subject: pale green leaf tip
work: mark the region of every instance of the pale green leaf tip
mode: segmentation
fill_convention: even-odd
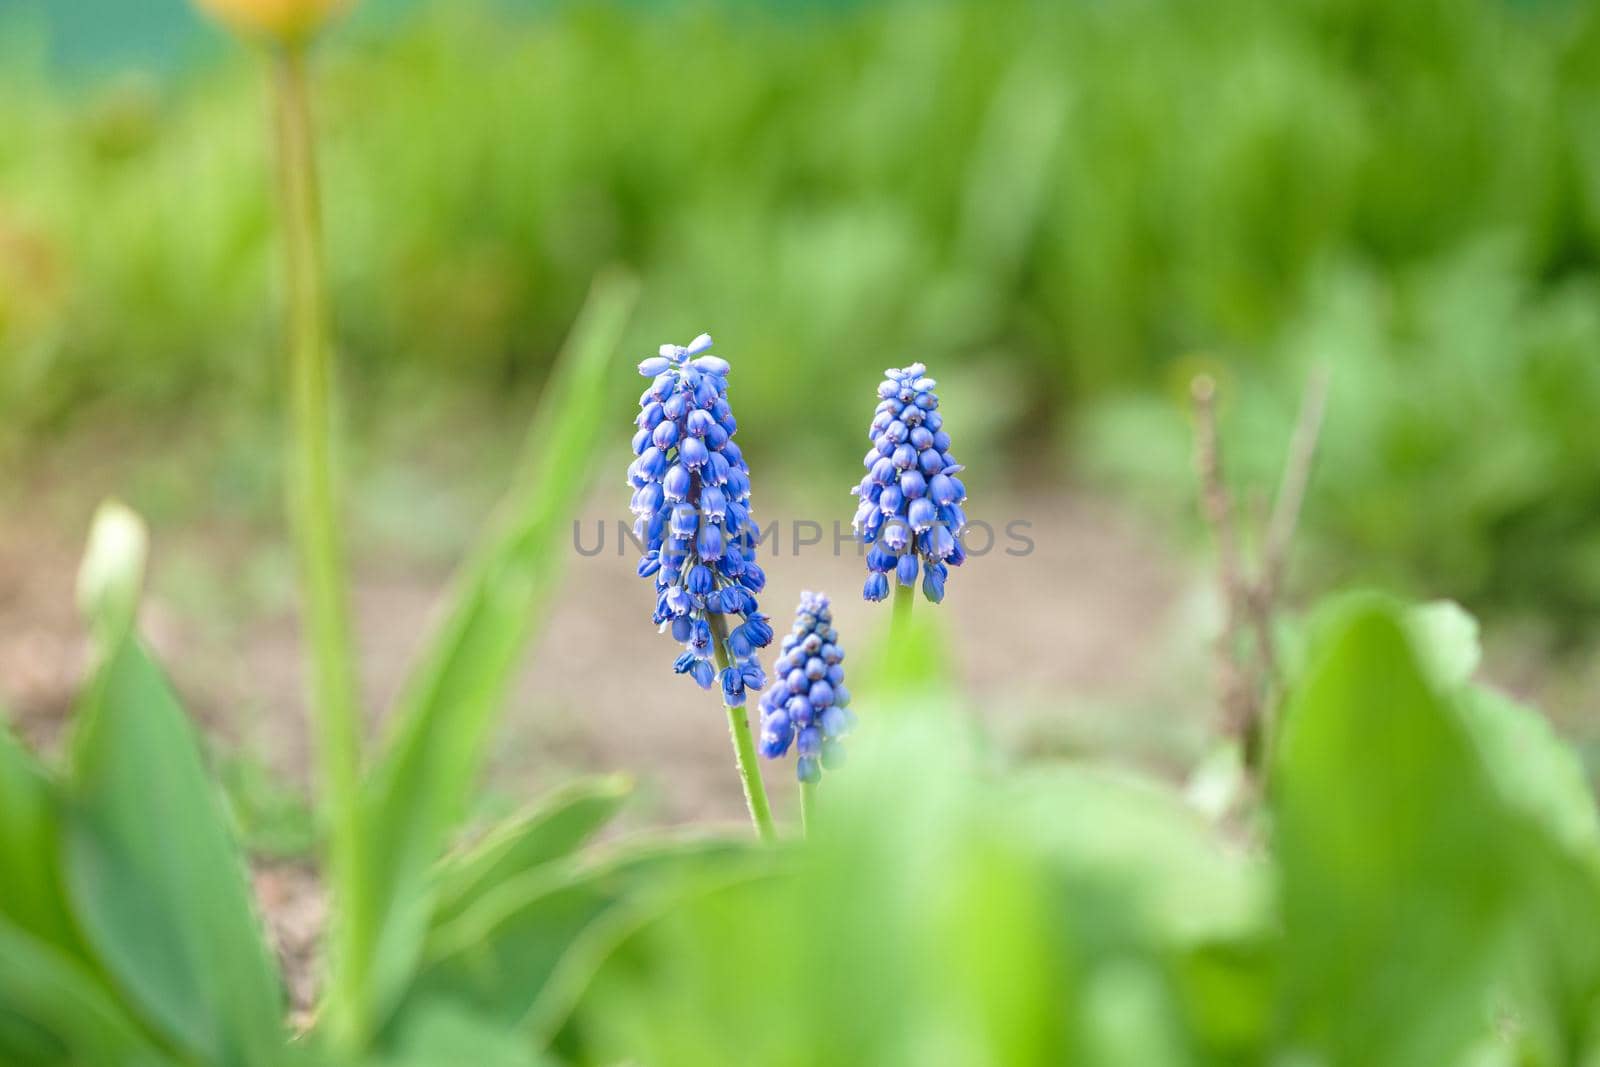
[[[634,775],[623,773],[617,773],[604,776],[597,781],[598,791],[604,794],[619,797],[626,796],[633,792],[636,782]]]
[[[80,609],[90,624],[103,636],[131,625],[141,592],[148,549],[148,532],[142,517],[114,498],[100,504],[93,520],[84,556],[77,577],[77,598]]]

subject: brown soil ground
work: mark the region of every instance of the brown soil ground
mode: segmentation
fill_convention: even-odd
[[[1089,751],[1177,772],[1201,749],[1207,717],[1203,644],[1192,636],[1199,583],[1165,555],[1154,538],[1101,501],[1057,490],[974,501],[974,517],[1026,520],[1034,551],[1009,556],[1006,541],[953,576],[942,612],[972,711],[1002,748],[1065,753]],[[584,545],[593,546],[597,521],[608,523],[604,552],[585,558],[569,544],[567,576],[509,698],[488,777],[489,807],[502,809],[573,775],[592,771],[629,771],[639,783],[634,822],[738,821],[743,805],[717,700],[669,672],[676,646],[649,623],[650,591],[634,574],[634,553],[616,551],[617,501],[597,495],[580,520]],[[292,567],[275,520],[155,519],[151,571],[141,625],[220,759],[243,754],[300,794],[308,793],[311,762]],[[70,491],[32,493],[0,523],[0,698],[19,733],[48,756],[59,752],[87,660],[86,639],[73,606],[74,575],[94,500],[79,483]],[[366,554],[354,572],[354,597],[364,694],[378,735],[382,714],[434,626],[459,538],[449,532],[433,543],[391,520],[378,555]],[[762,603],[782,633],[802,587],[834,592],[837,624],[850,647],[865,648],[887,622],[888,607],[860,600],[863,564],[848,541],[836,556],[830,539],[798,550],[790,543],[793,518],[817,513],[781,500],[761,499],[761,514],[782,524],[778,552],[762,559],[770,578]],[[286,964],[296,1005],[310,1002],[314,951],[324,912],[314,871],[306,858],[262,858],[255,867],[256,889]],[[788,764],[766,770],[780,818],[792,817]],[[385,523],[382,505],[357,525]]]

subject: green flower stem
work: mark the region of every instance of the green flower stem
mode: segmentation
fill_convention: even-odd
[[[802,830],[806,837],[810,837],[814,820],[816,797],[816,782],[800,782],[800,803]]]
[[[900,584],[896,579],[890,578],[895,582],[889,640],[890,656],[895,655],[901,648],[910,624],[912,610],[915,599],[915,586]]]
[[[748,809],[757,832],[762,840],[769,842],[775,839],[775,829],[768,800],[759,768],[753,739],[745,706],[726,705],[730,734],[735,751],[737,768],[743,784]],[[708,612],[706,617],[713,636],[713,654],[719,677],[733,662],[727,650],[727,627],[723,615]]]
[[[301,571],[304,625],[312,659],[311,706],[329,838],[330,873],[341,909],[358,902],[361,837],[359,798],[360,727],[332,455],[332,372],[313,137],[303,48],[287,44],[276,49],[272,57],[275,104],[276,173],[284,246],[289,389],[288,511]]]

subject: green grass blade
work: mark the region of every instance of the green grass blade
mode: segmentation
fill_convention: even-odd
[[[61,822],[58,797],[52,781],[5,728],[0,725],[0,872],[0,914],[26,931],[55,946],[81,954],[81,942],[70,917],[60,876]]]
[[[0,1015],[25,1022],[39,1042],[16,1048],[16,1034],[0,1026],[0,1063],[122,1064],[147,1067],[170,1063],[84,966],[56,948],[0,918]],[[47,1048],[59,1053],[59,1058],[48,1056]]]
[[[600,443],[615,355],[638,292],[634,280],[620,276],[599,280],[572,333],[534,421],[516,480],[484,542],[464,567],[442,629],[401,695],[395,730],[366,788],[368,844],[366,899],[339,902],[349,918],[336,958],[328,1008],[342,1034],[371,1035],[385,1009],[399,995],[419,954],[434,904],[428,874],[465,807],[487,744],[497,707],[559,577],[569,522],[588,487]]]
[[[454,922],[440,929],[428,947],[428,956],[412,994],[418,1004],[436,998],[453,998],[472,1004],[473,1010],[505,1027],[527,1027],[547,984],[592,924],[618,907],[631,908],[646,900],[657,901],[698,886],[704,877],[748,870],[769,862],[765,854],[753,853],[744,843],[712,838],[653,839],[622,845],[604,861],[595,864],[551,863],[494,887]]]
[[[626,800],[632,784],[625,776],[610,776],[573,782],[493,829],[467,851],[445,858],[435,873],[437,903],[432,924],[437,927],[459,916],[493,887],[573,852],[611,819]]]

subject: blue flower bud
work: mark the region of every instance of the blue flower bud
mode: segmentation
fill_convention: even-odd
[[[696,662],[691,673],[695,681],[703,689],[710,689],[714,680],[715,670],[713,664],[708,660],[701,659]]]
[[[893,555],[902,552],[910,542],[911,531],[908,525],[902,519],[897,518],[886,521],[879,541],[879,543]]]
[[[763,717],[759,742],[760,753],[768,759],[781,758],[787,751],[793,737],[793,729],[786,714],[781,710]]]
[[[714,485],[709,485],[702,488],[701,501],[701,508],[704,514],[712,519],[719,520],[726,518],[728,510],[728,504],[726,496],[720,488]]]
[[[696,548],[700,558],[708,560],[717,560],[721,558],[724,548],[721,530],[717,525],[710,523],[703,523],[700,527],[698,536],[696,540]]]
[[[751,563],[745,566],[739,577],[740,584],[753,593],[759,593],[763,591],[766,581],[765,571],[756,564]]]
[[[817,757],[806,757],[798,758],[796,768],[798,777],[801,782],[812,784],[820,781],[822,772]]]
[[[916,581],[918,572],[918,565],[917,556],[912,553],[906,553],[899,557],[896,569],[898,582],[903,585],[914,585]]]
[[[874,573],[870,574],[863,588],[863,597],[868,601],[875,602],[884,600],[888,596],[889,588],[887,578],[883,573]]]
[[[816,756],[820,754],[822,743],[822,733],[816,726],[809,726],[799,732],[796,742],[796,751],[801,756]]]
[[[956,480],[950,476],[941,472],[933,475],[928,484],[928,495],[937,505],[948,505],[959,503],[962,498],[959,494]]]
[[[739,585],[728,585],[721,590],[722,613],[731,614],[741,613],[754,608],[756,603],[754,597]]]
[[[866,563],[869,570],[878,573],[886,573],[894,569],[896,565],[896,557],[894,553],[886,549],[881,541],[872,545],[867,552]]]
[[[830,706],[823,710],[819,718],[821,729],[826,738],[833,739],[844,736],[849,730],[848,720],[842,707],[836,706]]]
[[[638,371],[642,376],[653,377],[667,370],[672,363],[669,359],[658,356],[645,359],[638,364]]]
[[[689,413],[685,426],[688,433],[699,437],[705,437],[708,431],[715,427],[715,421],[711,413],[703,409],[697,409]]]
[[[696,532],[699,522],[699,515],[695,508],[687,503],[681,503],[674,506],[671,512],[670,529],[675,536],[682,537],[692,537]]]
[[[659,480],[664,474],[668,465],[667,454],[659,448],[653,446],[646,449],[640,456],[638,460],[638,472],[649,480]]]
[[[714,587],[714,579],[712,571],[703,564],[697,564],[689,569],[685,584],[690,593],[699,596],[704,596],[712,591]]]
[[[728,706],[733,707],[742,706],[745,701],[745,692],[744,679],[742,673],[732,665],[722,671],[721,680],[724,703]]]
[[[691,436],[684,439],[680,444],[679,451],[683,463],[692,471],[701,467],[707,463],[710,455],[704,441],[700,438]]]
[[[665,500],[676,502],[686,500],[692,485],[692,476],[687,467],[680,462],[672,465],[661,481]]]

